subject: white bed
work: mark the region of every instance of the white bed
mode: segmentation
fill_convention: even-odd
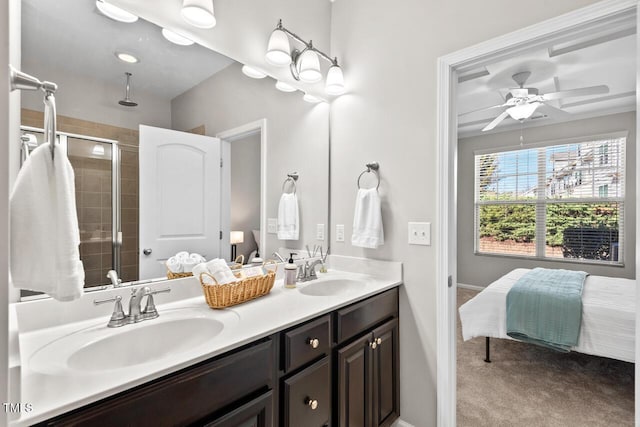
[[[598,276],[588,276],[585,282],[582,295],[583,313],[578,345],[571,350],[582,353],[616,359],[629,362],[635,362],[635,330],[636,280]],[[475,337],[486,337],[512,339],[506,335],[506,295],[517,280],[530,269],[519,268],[512,271],[491,284],[476,296],[459,308],[463,337],[465,341]]]

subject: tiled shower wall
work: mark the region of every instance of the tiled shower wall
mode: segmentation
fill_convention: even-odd
[[[81,239],[80,251],[86,274],[86,286],[92,286],[107,283],[106,272],[112,267],[111,258],[111,242],[102,242],[95,240],[98,223],[101,230],[107,230],[101,234],[110,237],[111,223],[111,202],[110,198],[111,176],[111,162],[91,159],[70,158],[76,174],[76,193]],[[139,135],[138,130],[122,128],[58,115],[58,131],[107,139],[118,140],[120,149],[121,191],[121,218],[123,238],[123,244],[121,248],[121,267],[120,276],[123,281],[138,280],[139,226],[138,192],[139,182],[138,157]],[[21,121],[22,125],[42,128],[44,118],[42,112],[22,108]]]

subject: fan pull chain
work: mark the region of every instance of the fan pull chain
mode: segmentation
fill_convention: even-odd
[[[520,120],[520,139],[519,137],[520,142],[520,146],[523,147],[524,137],[523,139],[523,134],[524,120]]]

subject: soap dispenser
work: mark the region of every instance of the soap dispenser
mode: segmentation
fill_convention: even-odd
[[[250,263],[253,265],[259,265],[263,264],[263,260],[260,256],[259,252],[257,250],[254,258],[251,259]]]
[[[298,268],[294,262],[293,257],[296,253],[290,253],[290,257],[284,268],[285,272],[285,276],[284,283],[285,288],[296,288],[297,272]]]

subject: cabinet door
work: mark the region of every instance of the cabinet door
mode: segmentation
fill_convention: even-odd
[[[398,320],[395,319],[386,323],[373,331],[373,337],[376,347],[372,350],[373,360],[372,366],[373,372],[373,427],[390,426],[399,416],[399,333]]]
[[[371,381],[371,362],[372,350],[370,346],[372,338],[371,333],[346,346],[338,351],[338,396],[339,418],[338,423],[339,427],[367,427],[371,425],[371,392],[372,388]]]
[[[273,427],[273,421],[272,412],[273,404],[272,390],[268,392],[227,414],[210,423],[204,424],[204,427]]]

